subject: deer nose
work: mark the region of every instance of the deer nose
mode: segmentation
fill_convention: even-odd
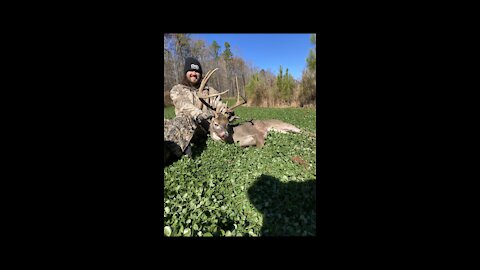
[[[228,132],[223,132],[225,133],[221,133],[220,136],[223,140],[224,139],[228,136]]]

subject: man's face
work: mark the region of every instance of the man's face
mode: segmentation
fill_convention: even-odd
[[[197,84],[199,82],[200,78],[200,73],[196,71],[192,70],[193,71],[187,71],[186,76],[188,81],[189,81],[193,84]]]

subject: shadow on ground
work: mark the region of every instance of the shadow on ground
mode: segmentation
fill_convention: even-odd
[[[313,179],[302,182],[282,182],[277,178],[267,175],[261,175],[253,185],[249,188],[248,193],[249,198],[253,204],[263,215],[263,225],[261,231],[261,236],[316,236],[316,180]]]

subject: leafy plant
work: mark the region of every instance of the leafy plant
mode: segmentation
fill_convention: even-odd
[[[316,138],[303,133],[297,134],[289,133],[285,134],[272,132],[267,136],[265,146],[259,149],[253,147],[245,148],[230,144],[215,142],[209,138],[206,143],[207,147],[194,158],[185,157],[164,168],[164,236],[189,236],[198,237],[221,236],[239,236],[252,237],[268,235],[315,235],[316,231],[315,193],[316,173]],[[236,115],[241,116],[241,120],[258,119],[278,119],[293,124],[306,131],[315,132],[315,110],[291,108],[283,109],[269,108],[241,107],[236,110]],[[172,118],[174,114],[173,107],[164,109],[165,118]],[[198,151],[194,144],[193,151]]]

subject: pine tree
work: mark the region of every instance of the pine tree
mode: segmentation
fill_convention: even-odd
[[[288,67],[286,70],[286,74],[284,80],[284,99],[287,101],[291,101],[293,93],[293,89],[295,84],[293,77],[288,71]]]
[[[234,77],[232,73],[232,63],[233,55],[230,49],[230,44],[227,42],[224,43],[225,48],[222,54],[226,65],[226,76],[230,86],[227,88],[234,89],[235,89],[235,84]],[[233,93],[235,90],[231,92]]]
[[[284,87],[283,82],[283,69],[281,65],[280,64],[279,73],[277,76],[277,94],[275,96],[276,99],[283,98],[283,91]]]
[[[220,46],[215,40],[211,43],[213,44],[210,46],[212,51],[212,55],[215,60],[218,60],[219,54]]]
[[[227,42],[225,42],[225,49],[223,53],[224,60],[228,62],[229,61],[232,59],[233,55],[230,49],[230,44]]]

